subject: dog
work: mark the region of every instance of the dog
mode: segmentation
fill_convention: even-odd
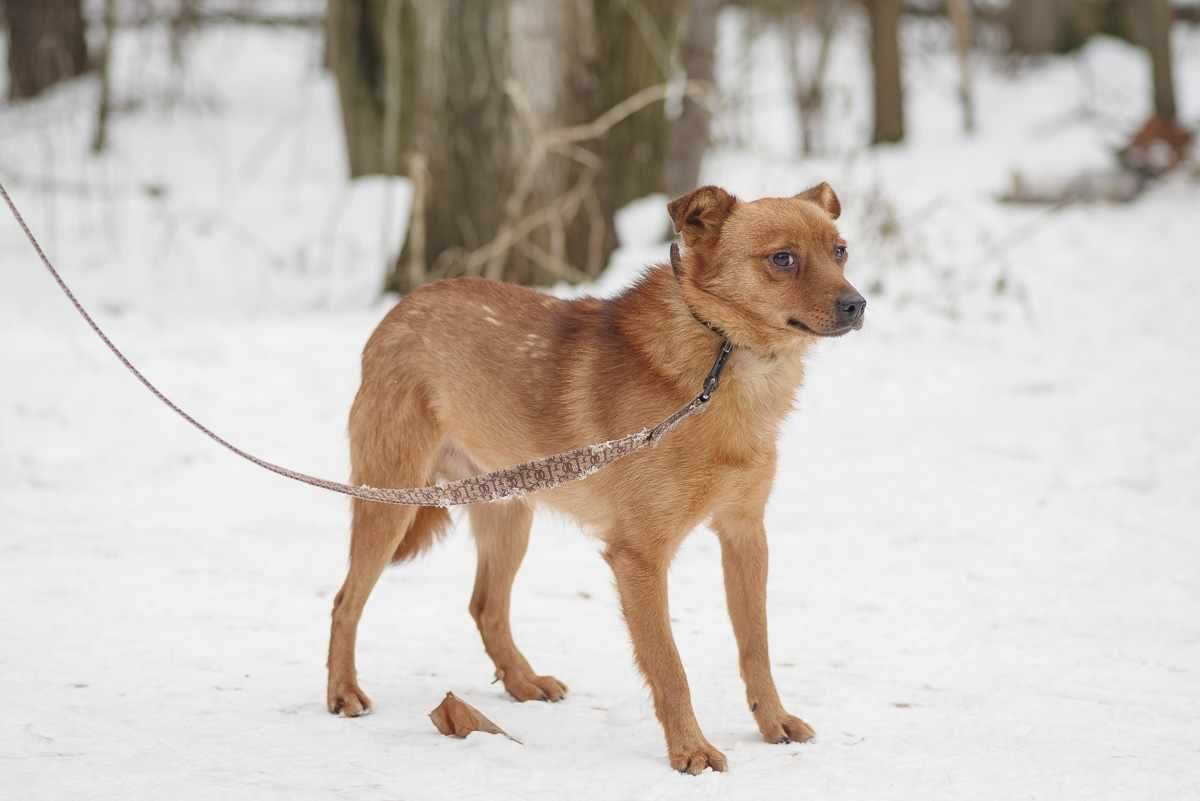
[[[688,683],[670,628],[667,569],[684,536],[706,522],[719,537],[728,607],[735,632],[748,704],[765,741],[802,742],[814,736],[808,724],[787,712],[777,692],[769,661],[766,612],[767,542],[763,516],[775,473],[779,430],[803,378],[805,354],[817,338],[837,337],[862,326],[866,302],[843,275],[849,252],[834,223],[842,209],[835,191],[825,182],[792,197],[740,201],[721,187],[705,186],[667,204],[680,247],[678,263],[653,267],[633,286],[615,299],[558,299],[527,288],[473,278],[444,279],[415,290],[390,311],[371,335],[362,353],[362,379],[348,419],[353,483],[377,486],[411,486],[462,478],[630,433],[657,422],[695,396],[725,339],[734,345],[721,385],[705,412],[686,421],[655,448],[640,451],[588,478],[524,498],[468,507],[479,562],[469,607],[499,680],[516,700],[562,700],[568,688],[556,678],[536,673],[513,640],[509,619],[511,587],[527,547],[535,504],[563,511],[601,538],[632,640],[636,661],[650,689],[672,767],[690,773],[726,770],[726,757],[704,737],[693,711]],[[371,702],[356,681],[355,631],[368,596],[387,564],[412,558],[431,546],[451,521],[445,509],[377,504],[354,499],[348,575],[334,601],[328,660],[327,709],[352,718],[370,710]]]

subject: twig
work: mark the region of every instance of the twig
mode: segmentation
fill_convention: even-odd
[[[555,130],[547,133],[547,147],[576,143],[601,137],[627,117],[648,106],[664,99],[676,88],[670,84],[658,84],[643,89],[614,106],[591,122]],[[714,92],[710,83],[689,80],[683,83],[681,94],[702,101],[709,100]]]
[[[320,29],[325,25],[325,13],[265,13],[233,9],[219,11],[198,9],[188,13],[187,25],[227,24],[249,25],[271,27]],[[172,11],[145,11],[118,18],[119,27],[146,27],[158,24],[177,22],[178,14]]]
[[[567,193],[538,210],[522,218],[514,225],[504,227],[491,242],[467,254],[463,261],[464,269],[468,275],[478,274],[482,267],[490,262],[495,264],[497,259],[508,252],[515,245],[537,229],[552,220],[556,215],[573,216],[578,207],[592,188],[591,176],[585,173],[579,182]],[[489,273],[488,278],[500,278]]]
[[[589,275],[552,254],[547,252],[532,242],[527,240],[522,242],[517,246],[517,250],[532,260],[549,273],[567,281],[576,282],[582,282],[590,279]]]
[[[483,275],[496,281],[503,276],[509,254],[518,244],[540,228],[549,227],[554,257],[538,247],[537,253],[550,259],[530,257],[544,269],[550,262],[557,265],[550,273],[563,277],[565,246],[564,220],[572,219],[583,204],[587,203],[591,221],[589,240],[589,273],[597,268],[604,242],[606,222],[594,201],[589,204],[586,193],[590,193],[596,176],[603,169],[603,161],[595,154],[582,147],[580,143],[599,138],[631,115],[677,91],[676,86],[664,83],[644,88],[609,109],[590,122],[548,130],[544,130],[522,87],[511,80],[505,87],[516,111],[531,139],[526,157],[518,172],[514,190],[505,204],[505,217],[492,241],[462,256],[462,269],[469,275]],[[526,203],[545,160],[550,153],[568,158],[580,165],[582,173],[576,185],[561,197],[533,213],[523,216]],[[712,84],[687,80],[681,87],[683,96],[691,96],[702,102],[709,100],[713,93]],[[601,231],[596,231],[597,220]]]

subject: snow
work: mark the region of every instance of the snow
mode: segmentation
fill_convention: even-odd
[[[1146,65],[1119,42],[1097,41],[1079,58],[1051,59],[1016,71],[982,57],[977,68],[981,132],[969,142],[958,135],[950,53],[923,49],[910,58],[910,144],[863,151],[865,52],[850,34],[837,45],[832,73],[847,109],[846,139],[830,157],[800,161],[769,41],[751,59],[756,97],[744,144],[715,152],[702,176],[747,196],[795,191],[827,178],[842,196],[853,280],[872,298],[865,330],[819,348],[781,445],[781,469],[769,511],[771,656],[786,705],[818,730],[815,742],[784,746],[762,744],[744,702],[713,536],[701,530],[686,542],[671,573],[674,628],[705,734],[730,757],[731,772],[693,778],[672,773],[597,544],[562,519],[540,516],[513,601],[516,638],[537,669],[565,680],[572,692],[562,704],[515,704],[503,694],[466,610],[475,561],[465,522],[426,559],[387,571],[368,608],[359,642],[360,677],[378,712],[352,721],[324,712],[324,661],[330,604],[344,574],[348,517],[345,499],[287,482],[232,459],[155,403],[105,352],[40,270],[14,224],[1,221],[0,394],[0,796],[18,798],[488,798],[1156,799],[1200,796],[1200,463],[1196,229],[1200,184],[1183,173],[1159,184],[1133,206],[1074,207],[1051,214],[995,204],[1013,168],[1088,169],[1147,114]],[[357,351],[388,304],[375,299],[382,254],[395,253],[407,201],[404,181],[345,182],[335,99],[310,33],[216,28],[197,38],[183,86],[169,74],[161,31],[127,39],[117,58],[118,99],[143,103],[115,117],[111,156],[86,155],[94,86],[81,81],[32,104],[0,108],[0,175],[68,278],[135,363],[203,421],[264,457],[335,479],[347,475],[344,418],[357,384]],[[649,202],[623,214],[624,243],[595,291],[612,293],[665,252]],[[461,741],[440,737],[426,717],[451,689],[525,743],[480,735]],[[1200,116],[1200,35],[1180,28],[1176,70],[1184,119]],[[722,41],[736,41],[739,17],[722,19]],[[923,43],[939,33],[918,22],[906,34]],[[727,56],[722,81],[737,80]]]

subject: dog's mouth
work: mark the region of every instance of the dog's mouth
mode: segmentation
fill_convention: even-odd
[[[858,330],[862,328],[863,322],[861,317],[853,323],[839,328],[826,331],[819,331],[812,328],[799,319],[794,318],[788,319],[788,326],[796,330],[819,337],[834,338],[842,336],[853,330]]]

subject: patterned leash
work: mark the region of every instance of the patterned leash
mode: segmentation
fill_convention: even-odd
[[[686,419],[704,408],[719,385],[719,378],[732,348],[728,339],[724,341],[699,395],[658,424],[620,438],[582,447],[481,475],[446,483],[414,488],[378,488],[365,485],[352,485],[316,477],[275,464],[252,454],[233,444],[204,425],[170,399],[139,371],[105,333],[77,298],[48,258],[1,182],[0,194],[44,266],[70,302],[104,344],[141,384],[170,409],[210,439],[240,457],[273,473],[306,484],[368,501],[392,504],[443,507],[495,501],[553,488],[569,482],[586,478],[604,467],[641,449],[653,446],[664,436]],[[672,244],[672,262],[678,262],[677,248]]]

